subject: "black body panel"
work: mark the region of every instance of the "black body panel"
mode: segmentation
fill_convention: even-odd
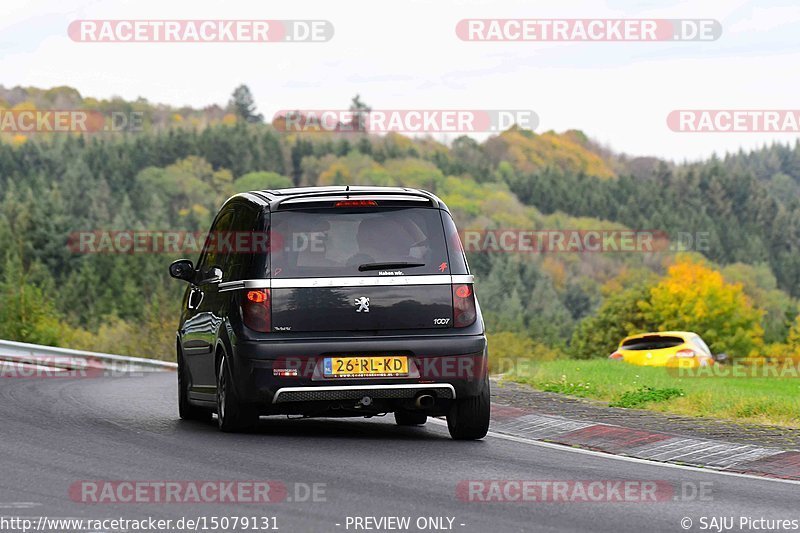
[[[448,328],[452,321],[452,290],[450,285],[405,285],[401,286],[326,287],[272,289],[272,315],[273,325],[277,331],[305,332],[310,331],[349,331],[438,328]]]

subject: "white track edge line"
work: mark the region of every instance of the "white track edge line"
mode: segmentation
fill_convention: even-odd
[[[610,453],[572,447],[565,445],[540,441],[528,438],[488,431],[487,436],[558,450],[595,456],[611,459],[655,466],[694,471],[700,473],[705,473],[745,478],[762,481],[770,481],[796,485],[800,485],[800,480],[793,480],[768,477],[736,472],[725,471],[712,467],[700,467],[655,461],[628,456],[618,455]],[[428,419],[438,425],[446,426],[446,422],[433,418]]]

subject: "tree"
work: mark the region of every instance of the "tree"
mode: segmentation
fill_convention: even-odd
[[[62,340],[65,329],[48,290],[42,288],[42,286],[52,286],[52,282],[35,284],[30,281],[41,265],[33,265],[30,270],[25,270],[21,258],[11,249],[6,255],[3,276],[0,280],[0,338],[32,343],[50,345],[58,345]],[[49,276],[46,272],[40,272],[38,277]]]
[[[573,334],[570,344],[570,352],[577,358],[607,357],[615,350],[621,340],[628,335],[657,329],[656,325],[642,312],[641,304],[648,300],[654,282],[649,274],[642,279],[634,281],[626,279],[621,285],[626,288],[609,296],[600,306],[596,314],[588,317],[581,321]]]
[[[237,193],[255,190],[272,189],[288,188],[292,186],[292,182],[290,178],[278,174],[274,172],[268,172],[260,171],[258,172],[250,172],[236,179],[233,183],[233,191]]]
[[[250,123],[259,123],[263,122],[263,115],[256,112],[256,106],[251,91],[246,85],[242,84],[235,89],[229,102],[228,107],[235,113],[238,118]]]
[[[564,347],[572,331],[573,323],[572,316],[560,299],[549,276],[545,275],[539,278],[530,294],[528,304],[523,315],[527,318],[529,335],[538,341],[550,346]]]
[[[724,352],[734,356],[746,356],[763,344],[762,311],[754,307],[744,292],[742,284],[727,283],[720,272],[714,270],[699,260],[683,256],[668,268],[667,276],[650,290],[650,297],[640,305],[645,320],[656,325],[662,330],[688,330],[700,334],[715,353]]]
[[[369,114],[373,109],[360,100],[360,95],[356,94],[352,99],[349,109],[353,114],[353,119],[351,123],[354,131],[363,132],[367,132],[367,121]]]
[[[782,342],[787,336],[798,311],[797,304],[784,292],[777,288],[777,281],[769,265],[763,263],[754,265],[737,263],[724,267],[721,271],[726,280],[733,283],[741,283],[745,294],[749,297],[754,305],[763,311],[762,322],[765,343],[775,343]]]

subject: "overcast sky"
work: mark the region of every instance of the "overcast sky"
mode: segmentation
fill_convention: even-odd
[[[800,109],[800,3],[795,0],[754,1],[740,0],[669,1],[641,0],[418,0],[384,1],[328,0],[60,0],[18,1],[0,3],[0,81],[3,85],[74,86],[85,96],[137,98],[177,105],[224,104],[235,86],[244,82],[251,87],[261,112],[270,117],[279,109],[345,108],[356,92],[375,109],[533,109],[540,118],[538,132],[576,128],[616,150],[635,155],[655,155],[681,161],[774,142],[795,142],[796,134],[674,133],[666,127],[666,116],[673,109]],[[722,38],[712,42],[481,43],[459,41],[454,25],[462,18],[623,18],[710,18],[722,22]],[[335,26],[335,37],[326,43],[75,43],[67,35],[68,24],[77,19],[327,19]]]

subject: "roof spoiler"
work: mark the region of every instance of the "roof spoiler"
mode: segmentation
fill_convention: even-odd
[[[438,201],[435,196],[424,191],[411,190],[399,192],[353,191],[338,191],[334,193],[328,191],[303,193],[283,198],[277,197],[273,203],[274,209],[320,206],[333,206],[333,203],[354,199],[379,201],[382,205],[392,206],[413,204],[411,205],[438,207]]]

